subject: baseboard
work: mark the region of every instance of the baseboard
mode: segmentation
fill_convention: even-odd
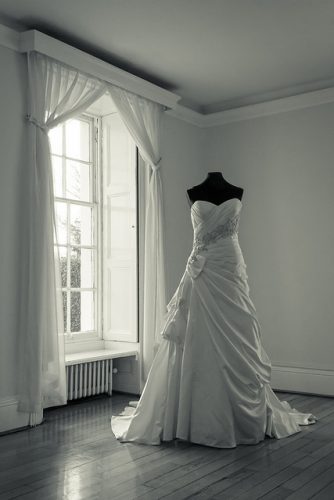
[[[320,369],[304,367],[289,366],[278,364],[272,364],[272,374],[271,385],[274,390],[297,392],[329,396],[334,396],[334,369]]]
[[[272,365],[272,372],[271,385],[274,390],[292,392],[330,396],[334,397],[334,369],[321,369],[306,367],[290,366],[274,363]],[[29,413],[17,412],[18,400],[16,396],[0,399],[0,433],[2,433],[29,426]],[[124,360],[117,360],[120,362],[119,371],[114,377],[114,389],[117,390],[135,394],[139,394],[138,383],[134,383],[134,377],[137,381],[139,375],[137,363],[129,364]],[[43,420],[41,415],[40,421]]]
[[[27,427],[29,424],[29,413],[21,412],[17,411],[18,401],[17,396],[12,396],[14,397],[2,398],[0,400],[0,433],[2,433],[18,429]],[[43,417],[42,414],[36,423],[41,423]]]

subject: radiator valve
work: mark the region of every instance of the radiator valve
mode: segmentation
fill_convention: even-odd
[[[118,370],[116,367],[112,369],[112,372],[116,374],[117,372],[118,374]]]

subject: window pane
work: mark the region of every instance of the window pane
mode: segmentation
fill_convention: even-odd
[[[70,160],[66,161],[66,197],[68,198],[75,199],[88,202],[92,200],[91,193],[91,174],[90,176],[91,169],[90,165],[80,163]]]
[[[94,268],[93,251],[88,249],[72,248],[71,253],[71,288],[90,288],[94,287]]]
[[[66,203],[60,202],[56,202],[55,205],[56,226],[57,232],[57,243],[60,244],[66,244],[67,242],[67,207]]]
[[[65,128],[66,132],[66,156],[71,158],[78,159],[84,161],[90,161],[90,123],[76,119],[72,119],[67,122]]]
[[[94,291],[86,291],[82,292],[71,292],[71,332],[86,332],[95,330],[95,314],[94,295]]]
[[[95,286],[94,279],[94,251],[86,249],[82,249],[81,252],[81,288],[90,288]]]
[[[71,251],[71,282],[70,286],[73,288],[80,288],[81,278],[80,280],[81,272],[81,255],[80,248],[72,248]]]
[[[63,197],[63,185],[62,164],[62,159],[58,157],[53,156],[52,159],[53,180],[54,190],[54,196],[57,197]]]
[[[67,292],[63,292],[62,294],[63,298],[63,310],[64,328],[64,332],[68,331],[67,330]]]
[[[92,245],[93,241],[92,232],[92,209],[89,207],[81,206],[72,204],[70,210],[71,210],[70,219],[71,243],[75,245]]]
[[[61,286],[63,287],[67,287],[67,248],[65,247],[58,247],[59,257],[59,264],[61,276]]]
[[[49,136],[51,148],[51,153],[54,154],[61,155],[62,153],[62,125],[58,125],[58,126],[50,130],[48,134]]]
[[[71,292],[71,332],[77,332],[81,331],[81,297],[80,292]]]
[[[81,327],[82,331],[89,331],[96,330],[95,325],[95,310],[94,299],[95,295],[93,291],[85,291],[81,293]]]

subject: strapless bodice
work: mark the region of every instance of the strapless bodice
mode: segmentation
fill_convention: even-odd
[[[237,236],[239,227],[240,213],[242,205],[241,201],[237,198],[232,198],[221,204],[217,205],[211,203],[203,200],[196,201],[192,206],[191,211],[191,215],[194,232],[194,245],[201,245],[205,247],[219,240],[220,238],[233,237]]]
[[[199,200],[194,203],[191,208],[191,215],[194,232],[193,248],[188,261],[187,270],[192,276],[197,277],[201,271],[207,259],[213,260],[229,258],[230,262],[231,253],[236,257],[232,259],[234,263],[241,260],[241,251],[238,242],[238,234],[240,215],[242,204],[240,200],[236,198],[232,198],[221,204],[217,205],[211,203],[203,200]],[[232,245],[227,246],[229,240]]]

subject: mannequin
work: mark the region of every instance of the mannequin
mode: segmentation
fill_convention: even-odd
[[[237,198],[241,200],[244,190],[227,182],[224,178],[221,172],[209,172],[204,182],[187,190],[187,194],[192,205],[197,200],[207,201],[216,205],[219,205],[232,198]]]
[[[306,425],[316,422],[316,417],[310,413],[303,413],[291,407],[287,401],[280,401],[270,387],[271,373],[271,362],[261,343],[261,333],[255,307],[250,297],[245,263],[239,243],[238,231],[243,189],[229,184],[219,172],[210,172],[204,182],[188,190],[190,204],[202,200],[190,210],[194,234],[193,247],[180,282],[167,307],[165,322],[161,324],[161,338],[139,401],[135,408],[127,407],[120,416],[113,416],[111,423],[114,434],[119,441],[155,445],[176,439],[218,448],[235,448],[238,444],[253,445],[269,437],[283,438],[300,431],[300,425]],[[229,199],[234,202],[224,206]]]

